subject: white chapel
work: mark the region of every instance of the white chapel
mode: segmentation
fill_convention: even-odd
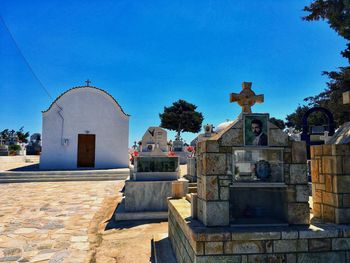
[[[128,151],[129,121],[129,115],[125,113],[116,100],[104,90],[91,86],[80,86],[69,89],[58,97],[50,106],[47,110],[42,112],[42,153],[40,159],[40,169],[67,169],[92,168],[117,168],[128,167],[129,163]]]

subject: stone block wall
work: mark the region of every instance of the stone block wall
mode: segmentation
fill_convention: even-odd
[[[230,223],[230,185],[233,181],[232,153],[235,148],[244,146],[243,137],[243,129],[242,120],[238,120],[220,134],[215,135],[205,141],[199,142],[197,146],[197,174],[198,208],[197,212],[199,220],[203,222],[206,226],[228,226]],[[270,136],[269,148],[283,149],[284,167],[283,176],[282,180],[286,186],[284,191],[285,201],[283,214],[289,224],[309,224],[308,184],[307,180],[306,149],[305,143],[292,141],[284,132],[272,124],[270,124],[269,132]]]
[[[242,228],[218,227],[210,228],[206,227],[200,222],[190,217],[190,204],[184,199],[169,199],[169,238],[178,263],[218,263],[231,262],[235,263],[262,262],[307,263],[313,262],[322,263],[338,262],[341,263],[350,262],[350,226],[328,224],[307,227],[301,226],[297,226],[274,228]]]
[[[312,183],[313,211],[314,217],[318,218],[326,222],[330,222],[338,224],[345,224],[350,223],[350,145],[338,145],[334,144],[330,145],[324,145],[311,146],[311,169]]]

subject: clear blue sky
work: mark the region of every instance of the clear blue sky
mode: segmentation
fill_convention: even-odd
[[[54,99],[70,87],[84,85],[85,80],[89,78],[94,86],[104,89],[113,95],[126,112],[130,115],[130,143],[141,138],[148,126],[160,125],[159,114],[164,107],[181,98],[197,105],[205,118],[203,124],[210,123],[217,125],[227,119],[235,119],[241,111],[238,105],[229,103],[229,93],[241,91],[241,81],[251,81],[256,94],[265,94],[265,103],[254,107],[254,112],[269,112],[272,116],[283,119],[297,107],[305,97],[317,94],[325,88],[326,77],[320,75],[323,70],[332,70],[347,63],[339,53],[345,46],[345,41],[329,28],[325,22],[306,22],[301,20],[303,7],[311,1],[297,0],[282,1],[274,0],[230,0],[138,1],[106,0],[102,1],[54,0],[41,1],[37,0],[0,0],[0,12],[14,36],[23,53]],[[17,129],[23,126],[32,133],[41,131],[41,111],[46,109],[52,101],[33,77],[4,28],[0,22],[0,131],[6,128]],[[183,138],[190,142],[194,134],[184,134]],[[170,132],[169,137],[173,140],[174,133]]]

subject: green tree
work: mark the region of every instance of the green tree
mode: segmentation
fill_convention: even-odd
[[[310,107],[306,105],[301,106],[299,105],[295,111],[295,112],[289,115],[288,114],[286,118],[287,122],[286,125],[289,127],[293,127],[297,130],[301,131],[302,125],[302,119],[304,115],[311,107]],[[328,119],[327,119],[326,115],[321,112],[313,112],[308,118],[308,122],[309,126],[316,125],[323,125],[328,123]]]
[[[319,106],[329,109],[333,114],[336,125],[340,125],[345,122],[350,120],[350,116],[348,106],[342,104],[342,93],[346,91],[350,90],[350,69],[349,65],[344,67],[340,67],[338,71],[326,71],[322,73],[330,78],[328,80],[326,89],[318,95],[306,98],[304,100],[308,103],[308,107]],[[342,37],[346,40],[350,41],[350,0],[315,0],[308,6],[304,7],[304,10],[310,14],[302,18],[307,21],[324,20],[330,25],[330,27],[334,30]],[[348,42],[345,50],[341,52],[342,56],[346,58],[350,63],[350,42]]]
[[[5,142],[6,145],[13,143],[13,140],[17,135],[18,141],[26,143],[28,142],[29,132],[24,132],[24,127],[21,127],[18,131],[6,129],[0,132],[0,134]]]
[[[189,132],[196,133],[200,131],[203,119],[202,113],[196,111],[197,107],[196,105],[192,104],[180,99],[172,104],[172,106],[168,107],[164,107],[164,113],[159,114],[161,122],[160,126],[166,129],[173,130],[177,132],[177,138],[181,138],[180,137],[181,132]]]
[[[19,141],[25,143],[27,143],[28,142],[29,132],[24,132],[24,127],[22,126],[16,133],[17,136]]]
[[[284,121],[283,120],[272,117],[268,120],[279,128],[283,130],[286,126]]]

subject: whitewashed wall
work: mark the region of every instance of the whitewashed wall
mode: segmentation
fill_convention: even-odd
[[[63,136],[61,136],[62,120],[58,113],[60,110],[56,104],[53,104],[49,110],[43,113],[42,148],[42,154],[40,160],[40,169],[77,169],[78,134],[96,134],[95,155],[95,168],[113,168],[128,167],[129,163],[128,151],[129,121],[129,116],[122,112],[119,106],[110,95],[99,89],[92,87],[79,87],[70,90],[57,99],[57,103],[62,109],[61,114],[64,119]],[[61,137],[64,139],[68,139],[68,145],[62,145]]]

